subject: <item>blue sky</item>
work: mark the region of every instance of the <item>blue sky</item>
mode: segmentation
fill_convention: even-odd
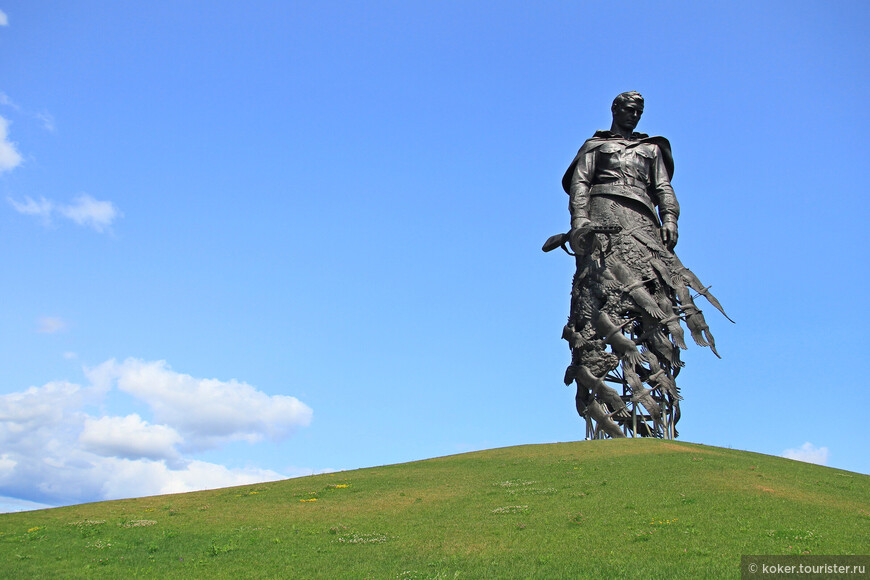
[[[561,380],[570,355],[562,334],[573,264],[565,254],[540,252],[544,239],[568,228],[567,200],[559,181],[581,142],[610,123],[610,102],[620,91],[639,90],[647,102],[638,130],[670,138],[677,164],[673,183],[682,207],[678,254],[713,290],[737,325],[710,309],[707,317],[724,360],[693,344],[684,356],[681,440],[805,459],[869,474],[862,393],[869,356],[860,336],[869,323],[864,174],[868,171],[868,39],[870,6],[863,2],[316,2],[45,2],[28,0],[0,3],[0,440],[0,496],[5,510],[215,487],[324,471],[402,462],[484,448],[581,439],[585,429]]]

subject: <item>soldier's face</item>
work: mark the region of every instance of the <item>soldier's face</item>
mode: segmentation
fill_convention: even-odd
[[[628,102],[617,108],[613,113],[614,120],[617,126],[632,130],[637,126],[643,112],[643,106],[633,102]]]

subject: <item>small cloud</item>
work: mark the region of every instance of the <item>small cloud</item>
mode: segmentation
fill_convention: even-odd
[[[56,203],[41,196],[37,201],[26,195],[22,203],[11,198],[6,199],[14,209],[23,215],[33,215],[39,217],[46,226],[51,225],[53,215],[58,214],[82,226],[90,227],[101,233],[111,226],[112,222],[118,217],[123,215],[111,201],[100,201],[87,194],[82,194],[74,199],[73,203],[66,205]]]
[[[105,228],[109,227],[116,217],[121,215],[117,208],[109,201],[99,201],[87,194],[83,194],[75,198],[72,204],[58,207],[58,211],[64,216],[74,221],[79,225],[86,226],[90,226],[98,232],[102,232]]]
[[[40,113],[35,113],[34,116],[37,119],[42,122],[43,127],[50,132],[54,132],[56,127],[54,118],[52,114],[45,112]]]
[[[74,360],[78,358],[78,357],[77,353],[70,351],[68,351],[63,353],[63,358],[67,360]]]
[[[9,121],[0,116],[0,173],[11,170],[21,164],[22,158],[14,143],[8,140],[8,131]]]
[[[66,328],[66,324],[62,319],[55,317],[40,317],[37,322],[38,325],[37,332],[51,334],[56,333]]]
[[[0,11],[0,26],[8,26],[8,18],[6,14],[1,10]]]
[[[18,202],[11,198],[6,199],[14,209],[20,213],[26,215],[33,215],[41,218],[45,225],[49,225],[51,221],[51,215],[54,208],[54,203],[41,196],[38,202],[26,195],[23,202]]]
[[[7,94],[0,92],[0,105],[8,107],[28,117],[34,118],[42,123],[43,128],[53,133],[55,129],[55,121],[53,115],[47,112],[33,112],[25,109],[10,98]]]
[[[0,92],[0,105],[8,106],[16,110],[16,111],[20,111],[20,107],[14,102],[12,100],[6,93]]]
[[[786,449],[780,456],[799,461],[822,465],[826,465],[828,460],[829,451],[827,447],[815,447],[811,442],[806,442],[798,449]]]

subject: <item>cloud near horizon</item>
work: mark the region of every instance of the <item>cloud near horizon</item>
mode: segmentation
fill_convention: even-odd
[[[812,463],[820,465],[827,465],[829,451],[827,447],[815,447],[811,442],[806,442],[798,449],[788,449],[782,452],[781,456],[787,458],[804,462]]]
[[[0,397],[0,496],[51,505],[59,505],[207,489],[284,479],[288,475],[254,467],[239,469],[198,460],[191,453],[237,440],[253,442],[268,438],[278,440],[288,437],[296,428],[310,425],[313,410],[293,397],[266,394],[243,382],[202,379],[174,372],[165,361],[148,362],[131,358],[121,363],[111,360],[85,371],[92,384],[83,386],[61,380]],[[86,409],[98,407],[113,392],[125,393],[147,404],[155,415],[152,422],[135,413],[124,416],[93,416]],[[184,405],[172,412],[166,407]]]
[[[11,198],[6,198],[11,205],[18,213],[39,217],[45,225],[50,225],[55,214],[73,221],[80,226],[89,227],[100,233],[104,232],[109,228],[116,218],[123,216],[122,212],[110,201],[100,201],[87,194],[81,194],[75,198],[71,204],[58,204],[41,196],[39,202],[26,195],[22,203]]]
[[[120,390],[148,404],[152,410],[156,421],[171,426],[185,436],[185,446],[193,450],[208,449],[227,442],[241,440],[254,443],[266,438],[277,441],[286,438],[296,427],[309,425],[312,413],[311,409],[294,397],[279,395],[269,396],[244,382],[197,378],[173,371],[165,361],[146,362],[138,359],[129,358],[122,363],[111,360],[91,369],[86,369],[86,375],[92,383],[104,387],[113,383]]]

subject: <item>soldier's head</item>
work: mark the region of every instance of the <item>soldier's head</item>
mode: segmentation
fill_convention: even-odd
[[[640,93],[634,91],[630,91],[619,94],[614,100],[611,108],[613,116],[613,122],[615,126],[632,131],[637,125],[643,112],[644,104],[644,100]]]

